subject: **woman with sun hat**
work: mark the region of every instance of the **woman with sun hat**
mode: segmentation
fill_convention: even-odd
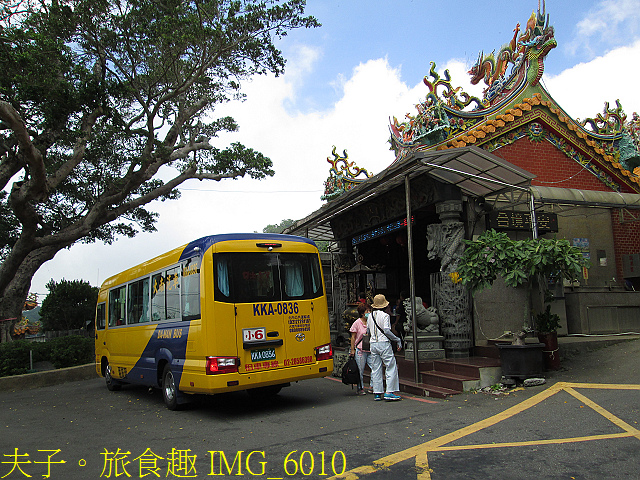
[[[387,401],[394,401],[401,400],[400,396],[394,393],[399,391],[399,382],[398,371],[393,349],[392,342],[396,343],[398,352],[402,345],[401,340],[391,330],[389,315],[383,311],[389,304],[384,295],[379,294],[374,297],[372,307],[373,311],[369,316],[367,324],[367,331],[371,336],[370,343],[371,379],[374,395],[374,400],[379,401],[383,399]],[[382,394],[384,390],[383,377],[383,363],[386,377],[386,393]]]

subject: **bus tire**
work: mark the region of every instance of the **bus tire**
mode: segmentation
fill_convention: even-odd
[[[164,368],[162,378],[162,389],[163,397],[166,407],[170,410],[175,410],[179,409],[180,405],[178,401],[179,392],[176,386],[175,382],[175,378],[172,372],[169,363]]]
[[[111,374],[111,367],[108,363],[107,365],[104,374],[106,386],[109,391],[116,391],[120,390],[122,385],[117,380],[113,379],[112,375]]]

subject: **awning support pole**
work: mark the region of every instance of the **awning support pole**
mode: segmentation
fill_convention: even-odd
[[[414,377],[415,383],[419,383],[419,365],[418,352],[416,312],[415,287],[414,265],[412,221],[410,194],[410,180],[409,175],[405,175],[405,193],[406,211],[407,233],[410,291],[410,295],[412,326],[413,345],[414,367]]]
[[[533,192],[529,189],[530,205],[531,228],[532,230],[532,237],[535,241],[538,237],[538,232],[536,215],[535,208],[534,197]]]

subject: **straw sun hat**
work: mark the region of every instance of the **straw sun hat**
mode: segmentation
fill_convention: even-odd
[[[381,309],[386,307],[390,304],[389,303],[383,294],[379,294],[375,296],[373,301],[372,308],[377,309]]]

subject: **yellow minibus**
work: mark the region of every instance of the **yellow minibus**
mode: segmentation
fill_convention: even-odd
[[[104,376],[108,390],[118,390],[124,384],[136,384],[161,388],[166,406],[173,410],[188,402],[189,394],[213,394],[245,389],[258,396],[277,394],[281,388],[295,381],[326,376],[332,373],[333,365],[327,302],[319,254],[314,242],[306,238],[288,235],[287,234],[226,234],[205,236],[111,277],[101,285],[96,311],[95,354],[97,374]]]

